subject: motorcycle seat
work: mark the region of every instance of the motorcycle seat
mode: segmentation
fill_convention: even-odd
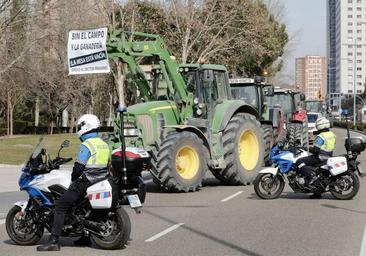
[[[52,185],[48,187],[49,190],[56,193],[60,195],[64,194],[67,189],[60,185],[56,184],[54,185]]]

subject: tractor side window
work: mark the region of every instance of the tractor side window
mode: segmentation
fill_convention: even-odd
[[[223,96],[227,94],[226,89],[226,84],[227,80],[226,77],[226,73],[222,71],[214,71],[214,78],[215,76],[214,83],[215,88],[213,92],[214,93],[216,93],[214,101],[215,100],[219,99],[219,95]]]
[[[185,82],[187,90],[192,93],[195,92],[196,88],[196,78],[195,71],[188,71],[190,72],[186,72],[182,73],[182,76]]]

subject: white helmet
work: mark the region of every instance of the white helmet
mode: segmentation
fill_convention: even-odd
[[[100,122],[97,116],[96,116],[92,114],[85,114],[80,117],[77,122],[77,134],[79,138],[83,135],[91,131],[98,129],[100,126]]]
[[[330,127],[330,122],[327,118],[323,117],[321,117],[316,120],[316,129],[318,130],[329,129]]]

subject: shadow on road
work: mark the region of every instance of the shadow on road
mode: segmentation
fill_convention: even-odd
[[[311,194],[305,194],[289,192],[284,192],[276,199],[273,200],[283,199],[302,200],[333,200],[337,200],[329,194],[322,194],[322,198],[320,199],[310,199],[309,196]],[[265,200],[260,198],[259,198],[254,192],[247,197],[248,199],[257,200]]]
[[[203,232],[185,224],[180,227],[201,236],[220,244],[227,247],[246,255],[253,256],[262,256],[262,255],[239,246],[231,243],[222,239]],[[163,220],[167,222],[175,225],[177,222],[153,212],[149,211],[145,209],[144,212],[159,219]]]
[[[206,205],[185,205],[187,206],[181,205],[154,205],[148,206],[144,205],[144,209],[149,208],[207,208],[210,206]]]
[[[170,192],[165,190],[157,185],[152,181],[146,183],[147,192],[150,193],[181,193],[179,192]],[[202,183],[202,187],[223,187],[228,185],[224,185],[219,181],[215,178],[205,178]]]
[[[321,204],[321,206],[328,208],[334,209],[338,209],[347,211],[355,213],[364,214],[366,214],[366,212],[364,211],[355,210],[341,207],[336,206],[327,204]]]

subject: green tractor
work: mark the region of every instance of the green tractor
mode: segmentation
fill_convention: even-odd
[[[226,68],[221,65],[195,64],[179,65],[166,48],[164,42],[159,36],[136,32],[132,33],[134,40],[128,41],[125,33],[115,31],[111,33],[107,47],[109,58],[118,59],[126,64],[128,72],[127,77],[131,90],[139,93],[144,102],[129,106],[124,119],[124,133],[127,138],[127,145],[143,147],[151,154],[151,166],[150,171],[156,184],[169,191],[180,192],[196,191],[200,186],[207,170],[211,170],[214,176],[226,184],[251,184],[257,175],[263,163],[264,150],[262,129],[259,120],[259,113],[254,107],[240,100],[233,99],[231,95],[228,76]],[[148,63],[153,66],[152,74],[152,86],[147,82],[142,70],[137,63]],[[116,117],[115,122],[115,134],[111,138],[112,148],[119,147],[120,122]]]
[[[265,153],[264,160],[266,165],[270,164],[269,158],[271,150],[273,145],[276,145],[278,139],[284,131],[284,115],[280,107],[269,107],[267,103],[267,97],[272,97],[274,94],[274,88],[272,85],[268,85],[264,83],[264,77],[256,77],[254,78],[240,78],[230,79],[231,92],[232,96],[236,99],[240,99],[254,107],[258,111],[260,118],[260,122],[262,127],[265,144]]]

